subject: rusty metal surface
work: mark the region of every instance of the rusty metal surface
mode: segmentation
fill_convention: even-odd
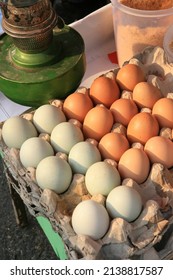
[[[52,40],[53,36],[53,29],[57,23],[57,15],[55,11],[52,7],[51,1],[47,0],[37,1],[30,1],[30,5],[24,7],[16,6],[15,7],[14,2],[8,1],[6,5],[2,3],[1,6],[3,18],[2,19],[2,26],[6,33],[14,39],[14,44],[20,49],[26,51],[24,52],[31,51],[39,52],[43,49],[47,48],[50,44]],[[23,1],[24,3],[27,2],[28,3],[29,1]]]
[[[1,3],[1,4],[3,15],[8,23],[15,26],[27,26],[39,24],[43,22],[43,21],[47,19],[51,5],[50,1],[49,0],[35,1],[28,1],[24,0],[22,5],[16,5],[15,1],[7,1],[7,3]]]

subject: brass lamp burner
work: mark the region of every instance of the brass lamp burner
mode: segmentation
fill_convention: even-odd
[[[53,29],[57,23],[57,17],[56,13],[52,8],[50,0],[23,0],[8,0],[1,3],[3,18],[2,22],[2,26],[5,32],[12,37],[15,45],[21,50],[28,53],[35,52],[37,53],[46,49],[50,44],[52,40],[53,36]]]

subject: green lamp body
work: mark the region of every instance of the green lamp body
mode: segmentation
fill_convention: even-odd
[[[63,99],[78,88],[83,77],[86,68],[84,48],[84,42],[80,35],[73,29],[67,26],[60,32],[56,32],[56,27],[54,33],[53,46],[51,46],[57,53],[57,57],[53,55],[50,48],[42,53],[34,54],[26,54],[19,51],[14,47],[12,39],[7,35],[1,36],[0,45],[0,89],[8,98],[17,103],[32,107],[37,107],[48,102],[52,99]],[[14,53],[15,64],[14,62],[9,54],[10,52]],[[23,65],[24,61],[26,65]]]

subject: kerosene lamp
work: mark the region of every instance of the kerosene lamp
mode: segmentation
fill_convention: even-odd
[[[75,30],[64,23],[63,19],[59,17],[52,7],[51,0],[0,0],[0,7],[2,11],[2,27],[5,33],[0,36],[0,91],[10,99],[15,102],[20,104],[32,107],[37,107],[48,102],[52,99],[63,99],[75,90],[79,86],[85,72],[85,62],[84,41],[80,34]]]

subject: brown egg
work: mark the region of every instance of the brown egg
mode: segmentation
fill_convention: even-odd
[[[156,119],[151,113],[145,112],[140,112],[133,117],[129,123],[128,127],[127,128],[127,137],[128,139],[131,143],[138,142],[144,145],[151,137],[158,135],[159,131],[159,127],[158,123]]]
[[[132,64],[127,64],[121,67],[117,74],[116,80],[118,84],[122,90],[126,90],[133,91],[134,87],[139,83],[145,81],[145,76],[143,71],[138,65]]]
[[[120,91],[118,86],[115,80],[112,79],[105,76],[101,76],[97,78],[96,78],[91,85],[90,90],[90,96],[94,103],[95,104],[102,104],[109,108],[114,101],[118,99],[120,95]]]
[[[160,127],[164,127],[173,128],[173,99],[169,98],[161,98],[154,104],[152,112],[153,116],[155,116],[160,126]]]
[[[117,100],[111,105],[110,109],[112,113],[114,118],[114,122],[120,123],[125,126],[127,126],[132,117],[138,113],[138,109],[134,101],[130,99],[122,98],[121,98]]]
[[[152,163],[160,163],[164,165],[165,167],[170,168],[173,166],[173,142],[169,139],[162,136],[156,136],[151,138],[145,143],[144,149],[147,154],[149,158]]]
[[[118,168],[118,170],[120,174],[123,179],[128,178],[130,178],[137,182],[139,184],[143,183],[147,178],[149,173],[150,167],[150,162],[147,155],[146,154],[142,149],[134,148],[130,148],[122,155],[119,161]]]
[[[86,138],[92,138],[98,141],[107,133],[110,132],[111,129],[113,125],[113,117],[111,111],[103,105],[98,105],[90,110],[87,114],[84,120],[83,125],[83,132]]]
[[[108,133],[102,137],[99,143],[99,149],[104,160],[105,159],[112,159],[118,162],[123,153],[128,149],[129,149],[129,143],[127,139],[123,134],[114,132],[109,132],[111,133]]]
[[[79,92],[75,92],[71,94],[65,99],[63,106],[63,110],[68,119],[75,119],[81,122],[83,122],[84,119],[88,111],[92,108],[93,108],[93,103],[88,94],[88,92],[84,93]]]
[[[137,106],[141,109],[142,108],[148,108],[152,109],[154,104],[155,104],[157,100],[159,100],[162,96],[161,91],[156,87],[150,83],[146,82],[139,82],[135,87],[132,94],[132,99],[136,102]]]

